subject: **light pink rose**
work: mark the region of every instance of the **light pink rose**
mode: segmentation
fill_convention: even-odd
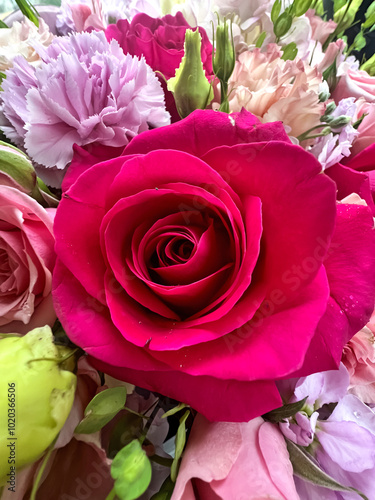
[[[351,157],[356,155],[375,142],[375,102],[370,103],[365,101],[364,99],[360,99],[356,102],[357,108],[356,119],[358,119],[365,113],[366,115],[362,122],[358,128],[359,135],[358,136],[353,143],[351,151]]]
[[[45,209],[33,199],[15,188],[4,185],[0,187],[0,332],[26,333],[33,328],[48,324],[52,326],[56,318],[52,303],[51,292],[52,271],[55,263],[54,240],[52,228],[55,209]]]
[[[350,381],[349,392],[360,398],[364,403],[371,404],[375,404],[375,315],[374,313],[369,323],[352,338],[344,348],[343,353],[343,362],[348,370],[350,377]]]
[[[358,70],[353,67],[348,67],[343,73],[332,95],[332,96],[337,104],[342,99],[348,97],[353,97],[358,98],[363,97],[368,102],[375,102],[375,77],[371,77],[366,71]]]
[[[203,416],[198,415],[195,420],[182,461],[175,488],[171,500],[193,500],[197,499],[214,500],[228,499],[245,500],[300,500],[294,485],[292,468],[284,439],[277,427],[270,423],[266,422],[260,417],[244,423],[210,423]]]
[[[312,30],[312,39],[321,43],[322,45],[327,40],[328,36],[334,32],[338,24],[333,21],[334,20],[325,21],[319,16],[315,15],[315,11],[313,9],[309,9],[306,13],[306,17],[309,19]]]

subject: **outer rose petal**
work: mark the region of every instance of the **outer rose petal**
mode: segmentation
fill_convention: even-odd
[[[291,143],[281,122],[262,124],[255,116],[243,109],[240,113],[225,114],[210,110],[196,110],[183,120],[175,124],[173,128],[169,128],[168,134],[162,133],[162,129],[156,129],[145,132],[135,137],[124,150],[124,155],[135,154],[145,154],[156,149],[170,149],[172,144],[174,149],[184,151],[200,158],[210,150],[219,146],[230,146],[242,143],[247,143],[271,141],[283,141]],[[194,134],[185,134],[188,129],[194,130]],[[246,156],[246,147],[243,152]]]
[[[306,361],[302,369],[292,376],[300,377],[312,373],[314,360],[319,358],[320,370],[331,370],[338,367],[341,357],[343,347],[348,341],[368,320],[372,313],[375,299],[373,285],[375,281],[375,253],[374,224],[369,208],[361,205],[353,205],[339,204],[337,222],[330,249],[324,264],[327,271],[331,291],[331,295],[326,312],[319,324],[306,356]]]
[[[367,173],[356,171],[346,166],[339,164],[337,164],[324,171],[331,179],[335,181],[338,189],[337,198],[339,201],[353,193],[357,193],[361,198],[365,200],[367,204],[371,209],[375,216],[375,206],[371,190],[369,177]],[[375,166],[375,158],[374,160],[374,168]],[[374,190],[375,192],[375,185]]]
[[[258,418],[244,424],[216,423],[209,423],[199,414],[194,423],[171,500],[216,499],[256,500],[270,498],[277,500],[299,500],[294,485],[292,468],[284,440],[276,427]]]

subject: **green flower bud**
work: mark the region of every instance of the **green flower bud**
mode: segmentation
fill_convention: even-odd
[[[328,100],[330,96],[330,93],[329,92],[321,91],[323,92],[319,93],[319,102],[324,102]]]
[[[278,39],[279,39],[287,33],[291,27],[293,19],[294,18],[290,15],[289,11],[284,11],[276,21],[275,20],[274,27],[274,33]]]
[[[340,116],[331,121],[330,124],[331,129],[338,129],[343,127],[348,124],[351,120],[351,117],[343,115],[341,116]]]
[[[313,0],[294,0],[293,5],[293,11],[296,17],[299,17],[306,13],[309,8],[311,7],[312,1]]]
[[[326,107],[326,108],[324,115],[325,120],[328,117],[325,115],[329,115],[336,109],[336,105],[332,100]]]
[[[218,24],[216,31],[216,41],[215,54],[213,58],[213,69],[215,74],[219,79],[221,81],[227,83],[234,70],[235,64],[235,53],[233,39],[232,35],[229,34],[229,28],[225,19],[223,24]]]
[[[70,412],[74,398],[76,383],[76,376],[69,371],[61,369],[58,363],[61,359],[58,347],[53,344],[53,335],[49,326],[37,328],[22,337],[14,336],[8,336],[0,340],[0,406],[2,410],[0,414],[0,486],[5,484],[9,480],[10,466],[20,468],[37,460],[55,439],[63,426]]]
[[[198,30],[193,31],[188,29],[185,34],[184,56],[179,67],[176,71],[176,76],[168,80],[167,84],[168,90],[173,92],[178,112],[183,119],[196,109],[205,109],[213,98],[213,90],[205,75],[201,58],[201,37]]]
[[[7,184],[8,183],[24,192],[28,194],[32,193],[36,185],[36,175],[33,167],[30,161],[25,154],[13,146],[0,141],[0,179],[4,179]]]

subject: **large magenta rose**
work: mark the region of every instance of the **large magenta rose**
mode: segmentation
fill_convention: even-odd
[[[55,227],[58,259],[54,275],[54,298],[59,317],[70,338],[92,355],[98,368],[116,377],[187,403],[212,420],[245,421],[282,404],[274,380],[338,367],[343,344],[368,321],[374,305],[375,239],[371,214],[366,206],[335,204],[336,186],[321,170],[321,166],[311,154],[289,142],[281,123],[260,124],[254,116],[245,111],[231,115],[207,110],[193,112],[188,118],[170,126],[145,132],[134,138],[120,157],[89,166],[96,160],[85,151],[74,163],[78,173],[86,168],[66,192],[57,212]]]
[[[135,15],[130,24],[127,20],[119,20],[116,25],[109,25],[105,33],[108,41],[114,39],[118,41],[125,54],[129,53],[134,56],[144,56],[147,63],[154,71],[158,71],[167,79],[173,78],[184,54],[184,48],[185,32],[190,26],[180,11],[175,16],[169,15],[156,19],[142,13]],[[209,79],[213,76],[212,63],[212,46],[204,29],[199,27],[199,31],[202,38],[201,56],[206,75]],[[179,120],[172,93],[167,91],[165,80],[160,78],[166,97],[166,106],[172,117],[172,121]]]

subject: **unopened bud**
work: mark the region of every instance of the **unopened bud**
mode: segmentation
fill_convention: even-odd
[[[232,74],[235,66],[235,54],[233,38],[229,33],[229,27],[225,19],[223,23],[218,25],[216,31],[216,41],[215,54],[213,60],[213,69],[215,74],[219,79],[220,81],[227,82]]]
[[[185,35],[185,42],[184,47],[185,53],[180,65],[176,72],[176,76],[168,80],[167,84],[168,90],[173,92],[178,112],[183,119],[196,109],[205,109],[213,98],[213,90],[205,75],[201,58],[201,37],[198,29],[194,31],[187,29]]]
[[[277,38],[281,38],[283,36],[288,32],[291,27],[293,19],[293,18],[288,11],[284,11],[276,21],[275,20],[274,27],[274,34],[275,34]]]
[[[72,373],[61,368],[58,363],[61,359],[58,348],[53,343],[53,335],[49,326],[37,328],[22,337],[8,336],[0,340],[0,407],[8,410],[0,412],[0,486],[6,484],[10,468],[9,460],[14,459],[17,470],[37,460],[55,439],[63,426],[71,410],[74,398],[76,383],[76,376]]]
[[[343,116],[340,116],[331,121],[330,124],[331,129],[337,129],[341,128],[345,126],[351,121],[351,117],[342,115]]]

